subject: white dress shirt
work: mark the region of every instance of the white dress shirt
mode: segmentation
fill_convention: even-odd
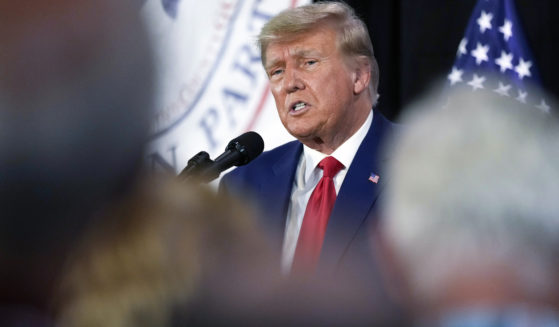
[[[292,265],[298,238],[305,212],[308,201],[314,189],[322,177],[323,171],[317,167],[318,163],[328,155],[323,154],[304,145],[304,149],[299,161],[296,172],[288,209],[284,236],[281,265],[283,274],[289,274]],[[373,111],[371,110],[366,120],[359,130],[334,151],[330,156],[335,158],[345,166],[333,179],[337,195],[344,180],[348,170],[360,145],[365,137],[372,123],[373,117]]]

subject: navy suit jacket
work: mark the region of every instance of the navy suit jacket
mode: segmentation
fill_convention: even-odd
[[[354,270],[356,265],[361,265],[372,261],[370,237],[372,224],[377,220],[377,207],[379,196],[386,182],[382,169],[385,152],[382,147],[386,137],[394,131],[396,125],[384,118],[380,112],[374,111],[372,124],[357,152],[340,189],[331,215],[329,220],[319,263],[319,269],[327,271],[336,271],[345,266]],[[296,169],[304,145],[298,141],[292,141],[262,154],[251,163],[237,168],[223,177],[220,184],[220,190],[226,193],[238,195],[258,208],[261,221],[268,230],[273,244],[277,250],[278,258],[281,252],[286,220]],[[372,172],[380,176],[378,185],[368,180]]]

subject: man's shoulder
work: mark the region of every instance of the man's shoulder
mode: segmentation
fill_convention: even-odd
[[[385,116],[378,110],[373,108],[374,116],[375,114],[374,119],[376,118],[379,120],[373,122],[377,123],[372,125],[379,125],[389,133],[398,132],[402,126],[398,123],[396,123],[390,120]]]
[[[294,140],[283,144],[272,149],[264,152],[251,163],[252,165],[256,165],[267,164],[271,162],[276,160],[282,156],[296,153],[297,151],[302,145],[298,140]]]
[[[392,121],[388,119],[378,110],[374,110],[374,119],[370,130],[367,137],[372,137],[377,139],[380,143],[380,149],[386,150],[386,148],[392,146],[392,140],[400,134],[404,129],[402,125],[398,123]]]
[[[230,180],[240,179],[238,178],[246,179],[252,176],[257,176],[259,177],[268,174],[274,166],[277,163],[285,158],[290,158],[292,159],[300,153],[302,148],[302,144],[299,141],[296,140],[288,142],[270,150],[264,152],[247,165],[241,166],[224,175],[222,181],[226,182]]]

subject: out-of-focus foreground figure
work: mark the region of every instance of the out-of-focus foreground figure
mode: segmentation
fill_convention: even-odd
[[[170,180],[145,180],[142,186],[113,209],[100,224],[90,230],[71,256],[56,299],[60,326],[98,326],[113,327],[136,326],[171,326],[174,320],[182,321],[182,325],[195,325],[202,314],[198,305],[201,296],[216,296],[213,300],[232,305],[232,298],[220,299],[226,297],[241,296],[239,282],[249,286],[264,280],[253,273],[263,273],[266,252],[256,226],[251,221],[249,212],[241,205],[231,200],[216,196],[211,189],[193,187]],[[228,307],[222,310],[226,312],[236,309]],[[214,315],[220,313],[209,309]]]
[[[469,94],[456,94],[444,109],[432,103],[423,104],[423,110],[412,111],[405,121],[408,126],[399,139],[390,175],[392,182],[388,187],[388,199],[381,234],[386,256],[404,283],[400,291],[410,299],[418,326],[559,326],[559,177],[559,125],[553,117],[509,99]]]
[[[106,205],[116,200],[130,188],[139,170],[150,119],[152,98],[152,61],[147,38],[138,19],[134,1],[77,1],[63,0],[22,2],[1,0],[0,5],[0,326],[18,325],[33,326],[50,324],[48,306],[65,258],[87,225],[102,213]]]

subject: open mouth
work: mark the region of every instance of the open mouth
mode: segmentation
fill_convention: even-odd
[[[296,112],[301,110],[307,107],[307,104],[303,102],[298,102],[294,104],[291,109]]]

